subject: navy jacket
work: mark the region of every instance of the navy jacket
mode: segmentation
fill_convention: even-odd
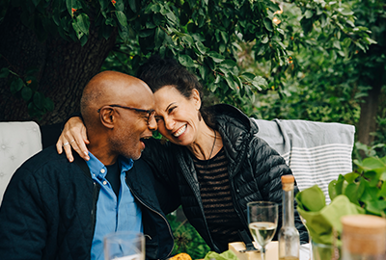
[[[13,176],[5,193],[0,210],[0,259],[5,260],[18,259],[22,260],[45,259],[49,260],[58,259],[68,260],[77,259],[90,259],[90,254],[96,217],[96,208],[99,191],[99,185],[92,180],[87,164],[79,157],[75,156],[75,163],[69,163],[64,154],[58,155],[54,146],[50,146],[31,158],[18,169]],[[136,160],[132,169],[128,171],[126,181],[135,198],[141,207],[143,214],[144,233],[146,237],[146,255],[148,259],[164,259],[169,256],[173,248],[173,235],[163,212],[169,212],[175,209],[169,207],[171,195],[153,177],[149,167],[141,160]]]

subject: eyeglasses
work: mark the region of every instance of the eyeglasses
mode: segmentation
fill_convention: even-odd
[[[141,109],[130,107],[114,104],[112,105],[106,105],[97,110],[98,114],[100,112],[103,107],[107,106],[111,107],[115,107],[127,109],[137,111],[135,112],[147,113],[147,121],[149,125],[150,121],[155,114],[155,110],[151,109],[152,110],[147,110]]]

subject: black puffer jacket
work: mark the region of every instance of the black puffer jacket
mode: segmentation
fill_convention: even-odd
[[[229,105],[220,104],[210,108],[215,128],[221,134],[226,155],[229,161],[228,170],[234,207],[246,231],[240,232],[248,235],[247,214],[246,202],[264,200],[279,203],[279,225],[277,232],[282,224],[282,194],[281,175],[292,174],[282,157],[264,141],[255,135],[258,131],[258,126],[239,110]],[[212,239],[206,221],[201,200],[199,184],[197,180],[195,168],[189,150],[184,147],[175,145],[169,142],[163,145],[154,140],[149,140],[151,148],[147,148],[143,157],[151,166],[161,179],[173,189],[179,189],[183,210],[189,221],[213,250],[220,252],[227,249],[227,245],[222,245]],[[300,239],[302,243],[308,242],[308,234],[296,211],[295,216],[296,226],[300,234]],[[274,239],[278,238],[276,233]]]

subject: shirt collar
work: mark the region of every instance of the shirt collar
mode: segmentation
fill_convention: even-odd
[[[86,162],[90,170],[91,174],[99,178],[105,178],[106,174],[107,174],[107,170],[104,164],[97,159],[90,151],[89,154],[90,160]],[[121,172],[125,172],[131,169],[133,165],[133,161],[132,159],[121,156],[119,156],[118,159],[118,163],[120,163],[120,166]]]

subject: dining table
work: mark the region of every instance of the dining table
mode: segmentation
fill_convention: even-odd
[[[259,249],[255,251],[245,251],[246,248],[244,243],[242,242],[232,242],[234,243],[229,243],[229,250],[233,252],[238,258],[240,260],[261,260],[261,256],[259,248],[261,248],[254,242],[254,247]],[[278,242],[276,241],[271,241],[266,247],[266,260],[278,260]],[[300,250],[299,259],[302,260],[308,260],[312,259],[311,256],[311,244],[307,243],[307,244],[300,245]]]

